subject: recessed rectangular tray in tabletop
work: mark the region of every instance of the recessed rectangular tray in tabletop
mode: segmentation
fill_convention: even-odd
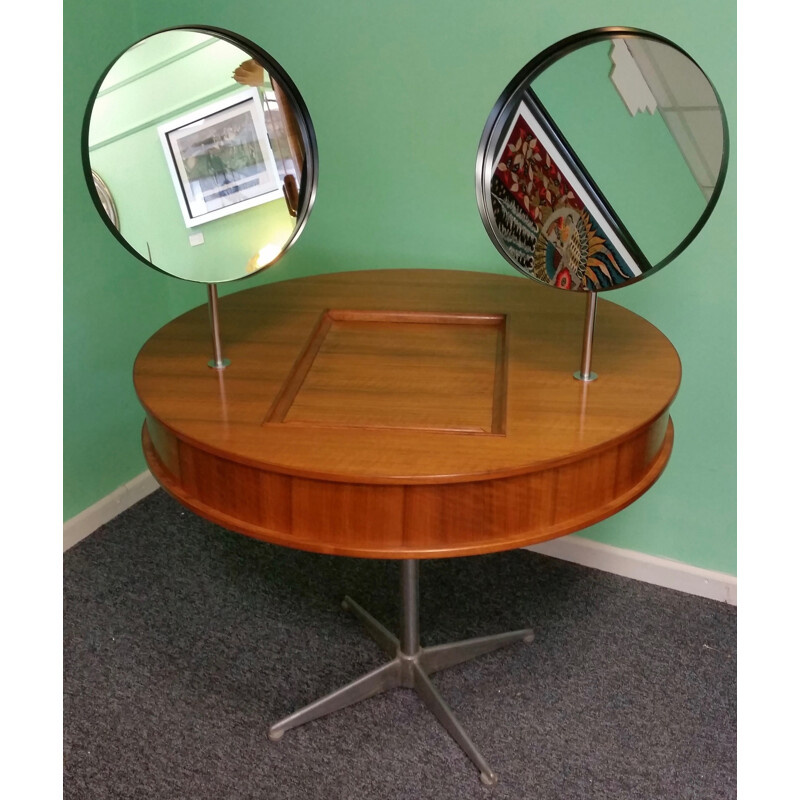
[[[506,359],[506,315],[490,314],[325,310],[265,419],[265,423],[319,426],[408,429],[496,435],[505,433]]]

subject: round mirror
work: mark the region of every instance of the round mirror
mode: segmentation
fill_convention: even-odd
[[[727,124],[720,99],[706,75],[684,51],[659,35],[628,28],[602,28],[569,37],[544,51],[525,66],[503,92],[487,122],[480,142],[476,170],[478,205],[484,225],[497,249],[521,273],[543,283],[567,290],[602,291],[620,288],[655,272],[675,258],[699,232],[714,207],[722,187],[728,160]]]
[[[159,271],[187,280],[213,284],[240,279],[272,265],[292,245],[305,225],[314,201],[318,171],[316,141],[308,111],[295,85],[276,61],[253,43],[227,31],[199,26],[160,31],[132,45],[111,64],[95,87],[84,118],[82,145],[85,176],[97,209],[116,237],[136,256]],[[111,204],[109,186],[115,187]]]

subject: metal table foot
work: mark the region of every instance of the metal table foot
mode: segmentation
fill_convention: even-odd
[[[273,741],[279,740],[285,731],[356,703],[389,689],[400,685],[400,675],[399,662],[395,659],[368,673],[347,685],[325,696],[297,711],[270,727],[269,736]]]
[[[430,710],[479,770],[481,781],[486,785],[493,785],[498,779],[431,681],[429,675],[518,641],[531,642],[535,636],[530,628],[424,648],[419,645],[418,561],[409,559],[402,562],[401,581],[403,604],[402,637],[398,639],[349,596],[341,604],[360,619],[368,632],[388,655],[393,656],[392,660],[341,688],[298,710],[271,726],[268,737],[275,742],[288,730],[396,687],[414,688]]]

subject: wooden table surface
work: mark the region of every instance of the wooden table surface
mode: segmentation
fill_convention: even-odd
[[[229,529],[281,545],[325,553],[380,558],[422,558],[477,554],[522,546],[573,532],[611,515],[640,496],[663,471],[673,446],[669,408],[680,383],[680,361],[669,340],[647,321],[610,301],[598,301],[593,364],[598,380],[587,384],[572,377],[580,362],[585,298],[518,277],[450,270],[383,270],[350,272],[296,279],[247,289],[219,299],[223,354],[232,363],[223,371],[208,368],[212,348],[208,311],[204,304],[167,324],[142,347],[134,367],[135,388],[147,414],[142,440],[149,467],[164,488],[193,511]]]

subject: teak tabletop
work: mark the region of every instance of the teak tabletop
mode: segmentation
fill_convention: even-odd
[[[348,272],[295,279],[248,289],[219,299],[223,355],[232,363],[224,370],[210,369],[211,337],[207,306],[198,307],[165,325],[142,347],[134,367],[135,388],[147,414],[142,440],[149,467],[167,492],[197,513],[229,529],[273,543],[311,551],[352,556],[407,559],[468,555],[514,548],[573,532],[615,513],[645,492],[663,471],[673,446],[669,408],[680,383],[680,360],[669,340],[647,321],[610,301],[598,301],[592,369],[600,377],[589,384],[572,377],[580,365],[585,296],[540,286],[522,277],[460,271],[407,269]]]

